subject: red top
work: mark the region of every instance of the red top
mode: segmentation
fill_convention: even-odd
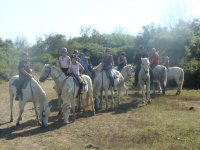
[[[150,67],[153,68],[159,64],[159,56],[157,52],[155,52],[150,58]]]

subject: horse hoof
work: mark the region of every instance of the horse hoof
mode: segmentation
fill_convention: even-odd
[[[64,124],[69,124],[71,122],[67,121],[64,121]]]
[[[20,125],[20,123],[18,121],[16,124],[16,127]]]
[[[150,104],[151,102],[151,100],[148,100],[147,104]]]
[[[13,119],[10,119],[10,122],[13,122]]]

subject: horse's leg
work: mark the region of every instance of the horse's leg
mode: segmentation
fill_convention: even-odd
[[[19,124],[20,119],[21,121],[21,117],[23,113],[25,105],[25,102],[23,100],[19,100],[19,115],[16,122],[16,126],[20,125]]]
[[[108,90],[106,88],[105,93],[106,106],[106,111],[108,111]]]
[[[72,108],[73,118],[73,123],[75,120],[75,102],[76,98],[74,98],[71,103],[72,104]]]
[[[114,98],[114,94],[113,89],[111,89],[111,93],[112,105],[112,109],[115,108]]]
[[[14,96],[11,92],[10,94],[10,122],[13,122],[13,100]]]
[[[147,96],[148,104],[151,102],[150,97],[150,83],[146,86],[146,90]]]
[[[103,107],[103,90],[101,90],[100,93],[100,106],[99,104],[101,110]]]
[[[64,123],[67,124],[69,123],[69,119],[70,111],[71,108],[69,104],[65,103],[63,103],[62,106],[62,110],[64,119]]]
[[[179,80],[180,79],[176,79],[177,89],[176,95],[179,95],[180,94],[180,90],[181,84]]]
[[[145,106],[145,100],[146,98],[144,89],[144,85],[140,85],[142,90],[142,101]]]
[[[183,81],[180,82],[179,93],[180,95],[182,91],[183,82]]]
[[[155,90],[156,82],[154,80],[153,85],[153,94],[155,94]]]
[[[165,95],[165,88],[164,81],[160,81],[162,90],[162,94]]]
[[[120,100],[120,92],[117,92],[118,105],[118,109],[119,108]]]
[[[88,92],[87,94],[87,98],[91,99],[90,100],[91,105],[92,107],[92,111],[95,116],[95,114],[94,101],[93,97],[93,93],[92,92]],[[89,107],[89,104],[88,105]]]
[[[58,106],[59,112],[58,110],[57,118],[60,119],[62,114],[62,110],[61,107],[62,103],[61,94],[58,94]]]
[[[35,101],[36,100],[33,100],[33,104],[36,117],[37,124],[40,125],[40,123],[39,119],[40,119],[42,118],[38,118],[38,112],[37,105]]]

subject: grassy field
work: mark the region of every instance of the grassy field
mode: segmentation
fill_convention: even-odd
[[[129,91],[130,95],[128,97],[124,96],[118,109],[107,111],[109,112],[101,111],[95,117],[88,114],[87,118],[81,115],[77,116],[77,120],[73,123],[65,125],[60,121],[56,121],[57,107],[57,103],[55,91],[52,89],[53,85],[52,80],[42,84],[42,86],[47,93],[49,99],[53,107],[48,128],[44,129],[37,126],[34,112],[32,108],[32,103],[28,103],[25,108],[20,127],[15,127],[15,122],[9,124],[9,112],[8,89],[7,83],[0,83],[0,149],[11,150],[13,149],[18,150],[64,150],[68,149],[75,150],[89,149],[116,150],[137,150],[150,149],[154,150],[173,149],[177,150],[190,149],[200,149],[200,90],[184,90],[181,96],[175,96],[175,90],[168,90],[166,96],[157,95],[152,98],[152,102],[150,105],[142,106],[141,103],[141,95],[139,91],[133,90]],[[14,120],[16,120],[18,113],[18,102],[14,102]]]

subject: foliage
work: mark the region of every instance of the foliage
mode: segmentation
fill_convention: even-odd
[[[199,71],[199,66],[198,68],[200,57],[200,19],[195,19],[190,22],[179,20],[176,25],[171,28],[163,27],[152,24],[145,26],[143,26],[141,32],[135,36],[126,34],[125,32],[114,32],[110,34],[100,34],[97,30],[90,27],[82,27],[80,30],[80,35],[82,36],[67,39],[64,35],[60,34],[54,34],[46,35],[37,38],[35,45],[29,47],[25,38],[18,38],[14,45],[11,40],[6,40],[4,41],[0,39],[0,73],[3,72],[10,76],[17,72],[17,65],[19,61],[19,55],[24,51],[28,51],[30,55],[30,59],[33,65],[32,65],[35,70],[40,71],[44,63],[50,63],[57,64],[57,60],[61,53],[61,48],[65,46],[68,50],[68,55],[72,54],[74,50],[78,50],[81,56],[83,47],[89,50],[90,61],[93,65],[97,65],[100,61],[105,47],[111,48],[111,52],[113,55],[116,65],[117,63],[117,59],[120,53],[123,51],[127,54],[128,63],[132,63],[135,55],[139,46],[143,45],[148,53],[151,54],[151,50],[154,46],[158,50],[160,57],[160,62],[162,63],[164,57],[169,55],[170,61],[170,66],[179,66],[185,68],[185,86],[199,88],[200,83],[199,80],[195,80],[192,84],[190,78],[197,78]]]

